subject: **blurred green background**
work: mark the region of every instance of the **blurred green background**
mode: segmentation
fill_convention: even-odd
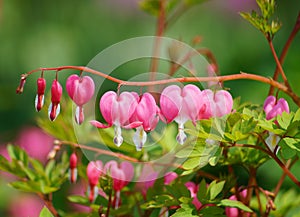
[[[15,94],[15,90],[19,83],[19,79],[21,74],[39,67],[54,67],[64,65],[85,65],[96,55],[104,49],[113,44],[132,37],[154,35],[156,22],[155,18],[139,10],[136,0],[54,0],[50,1],[30,0],[0,0],[0,143],[3,144],[14,140],[19,131],[22,127],[35,124],[35,117],[34,100],[36,92],[36,79],[38,75],[30,76],[27,80],[24,93],[20,95]],[[231,74],[243,71],[272,77],[275,68],[275,64],[266,40],[263,35],[238,15],[238,11],[249,11],[256,6],[253,0],[212,0],[194,7],[178,19],[176,23],[167,30],[166,36],[181,40],[190,43],[194,36],[199,35],[203,38],[201,45],[212,50],[216,57],[222,74]],[[288,36],[291,31],[300,8],[300,0],[293,0],[287,1],[279,0],[276,15],[283,25],[274,39],[275,47],[279,54]],[[242,101],[250,101],[254,103],[262,104],[268,92],[268,86],[254,81],[240,81],[225,82],[225,86],[230,88],[234,97],[242,96]],[[283,67],[290,81],[295,92],[300,95],[299,75],[300,65],[300,35],[297,35],[291,47]],[[261,184],[265,183],[272,188],[282,173],[273,163],[267,163],[259,173]],[[48,85],[53,78],[55,74],[47,73]],[[288,98],[292,110],[298,108]],[[286,187],[294,185],[287,181]],[[132,71],[137,71],[132,65]]]

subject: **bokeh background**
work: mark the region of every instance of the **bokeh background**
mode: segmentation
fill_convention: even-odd
[[[104,49],[113,44],[132,37],[155,35],[155,18],[141,11],[138,6],[138,0],[54,0],[50,1],[30,0],[0,0],[0,144],[18,141],[24,131],[30,129],[35,126],[35,119],[37,115],[34,108],[34,100],[36,92],[36,79],[35,75],[27,79],[24,93],[20,96],[15,93],[21,74],[39,67],[54,67],[62,65],[85,65],[96,55]],[[231,74],[243,71],[268,76],[272,76],[275,64],[266,40],[260,32],[255,29],[238,15],[238,11],[249,11],[257,7],[254,0],[211,0],[192,8],[179,18],[166,32],[166,36],[181,40],[189,44],[197,34],[202,38],[201,46],[209,48],[215,55],[220,68],[221,74]],[[279,54],[288,36],[291,31],[300,8],[300,0],[278,0],[276,16],[284,24],[274,39],[275,47]],[[242,101],[250,101],[254,103],[262,104],[268,92],[268,86],[254,81],[232,81],[225,84],[230,90],[234,97],[242,96]],[[283,66],[295,92],[300,94],[300,35],[298,35],[293,42],[286,60]],[[258,172],[260,185],[272,189],[281,174],[280,169],[270,161]],[[15,191],[6,187],[5,181],[1,181],[0,200],[1,211],[17,203],[11,202],[22,197]],[[292,183],[286,180],[284,188],[295,187]],[[300,169],[297,165],[293,171],[300,178]],[[296,105],[289,99],[291,110],[297,109]],[[137,68],[131,65],[128,69],[137,72]],[[52,80],[55,74],[50,74],[45,78]],[[64,206],[63,202],[57,206]],[[9,215],[13,216],[12,211]]]

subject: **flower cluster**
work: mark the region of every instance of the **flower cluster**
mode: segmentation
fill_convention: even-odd
[[[189,84],[182,87],[175,85],[171,85],[165,88],[162,92],[159,101],[159,108],[154,98],[150,93],[145,93],[141,95],[134,92],[123,92],[119,94],[113,91],[108,91],[101,97],[99,105],[101,113],[106,123],[102,123],[95,120],[89,121],[92,125],[98,128],[108,128],[114,126],[115,135],[113,141],[118,147],[123,143],[122,128],[127,129],[135,129],[135,133],[132,139],[137,151],[141,150],[147,140],[147,134],[155,129],[160,120],[167,124],[175,121],[178,125],[178,133],[176,138],[179,144],[184,144],[187,138],[184,128],[187,121],[191,121],[195,125],[198,120],[214,117],[220,117],[230,113],[233,105],[233,101],[232,97],[228,91],[222,90],[213,91],[209,89],[201,90],[195,85]],[[81,124],[84,120],[83,106],[90,101],[94,94],[95,89],[95,85],[91,77],[87,76],[79,76],[74,74],[69,76],[66,82],[66,90],[69,96],[76,105],[75,120],[77,124]],[[52,122],[56,119],[60,112],[60,103],[63,89],[57,78],[53,80],[51,88],[51,103],[48,110],[49,118]],[[46,86],[46,80],[42,77],[37,80],[37,93],[35,103],[35,107],[37,111],[41,110],[44,104],[44,97]],[[18,92],[22,92],[25,81],[25,77],[21,83]]]
[[[69,77],[66,82],[66,89],[68,94],[73,101],[77,106],[76,108],[75,119],[78,124],[81,124],[84,120],[83,105],[87,103],[92,97],[94,93],[95,86],[93,80],[88,76],[84,76],[78,77],[80,76],[74,74]],[[49,120],[54,121],[60,113],[60,103],[63,90],[61,85],[56,78],[52,81],[51,92],[51,103],[48,110]],[[41,110],[44,104],[44,97],[46,86],[46,81],[43,77],[39,77],[37,81],[37,93],[35,101],[35,107],[37,111]],[[20,86],[17,90],[18,93],[22,92],[24,88],[25,78],[21,80]]]
[[[136,131],[133,137],[133,141],[137,150],[141,150],[147,139],[147,133],[155,129],[159,119],[165,123],[169,123],[173,121],[178,124],[178,134],[176,138],[179,144],[184,144],[187,137],[184,131],[184,126],[187,121],[191,121],[195,126],[197,120],[206,119],[213,117],[220,117],[231,112],[233,104],[233,99],[229,92],[224,90],[214,91],[208,89],[201,91],[196,85],[189,84],[181,88],[176,85],[170,85],[163,90],[160,97],[160,107],[158,107],[154,98],[150,93],[145,93],[140,96],[134,92],[122,92],[119,96],[116,92],[112,91],[107,92],[101,97],[99,105],[101,113],[107,124],[95,120],[91,121],[91,124],[98,128],[108,128],[114,126],[115,132],[114,143],[119,147],[123,142],[123,138],[121,134],[121,129],[131,129],[135,127]]]

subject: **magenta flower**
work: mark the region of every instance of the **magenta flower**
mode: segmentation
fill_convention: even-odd
[[[68,94],[77,106],[76,108],[75,119],[78,124],[81,124],[84,120],[83,105],[87,103],[92,97],[94,93],[95,87],[94,82],[91,77],[87,76],[80,77],[77,75],[72,75],[67,79],[66,84],[66,89]]]
[[[22,75],[20,81],[19,85],[16,90],[16,93],[19,94],[23,93],[25,82],[26,84],[26,78],[27,76],[26,75]]]
[[[59,114],[60,112],[60,101],[62,94],[62,87],[59,82],[55,79],[52,84],[51,91],[51,103],[48,110],[49,117],[51,121],[54,121]]]
[[[147,139],[147,135],[146,132],[150,132],[150,131],[154,130],[159,120],[159,115],[158,117],[159,109],[156,104],[154,97],[149,93],[145,93],[140,97],[137,93],[133,92],[132,93],[134,97],[135,97],[138,102],[135,112],[130,119],[130,123],[131,122],[137,121],[142,123],[142,125],[136,128],[136,131],[133,137],[133,141],[136,146],[136,151],[141,151],[141,150]]]
[[[276,103],[276,98],[273,96],[268,96],[265,101],[263,107],[266,114],[266,119],[269,120],[277,116],[277,115],[281,115],[284,112],[289,113],[289,106],[286,100],[282,98],[280,98]]]
[[[263,107],[266,114],[266,119],[269,120],[276,117],[276,116],[280,115],[284,112],[289,113],[289,106],[286,100],[282,98],[280,98],[276,103],[276,98],[273,96],[268,96],[265,101]],[[276,148],[280,140],[280,137],[277,135],[271,132],[269,132],[269,135],[265,141],[271,151],[274,151]],[[277,121],[274,122],[277,123]],[[278,148],[277,151],[279,150]]]
[[[40,111],[42,108],[44,104],[44,96],[46,85],[46,80],[43,78],[38,78],[37,83],[37,93],[35,101],[35,107],[37,111]]]
[[[167,185],[168,185],[174,181],[178,176],[178,174],[174,172],[168,172],[164,177],[164,184]]]
[[[202,205],[200,201],[199,201],[197,197],[197,193],[199,188],[200,187],[193,182],[189,181],[190,182],[185,183],[185,185],[190,192],[191,196],[193,199],[192,203],[193,203],[197,210],[198,209],[202,206]]]
[[[121,128],[135,128],[143,124],[140,122],[133,122],[129,123],[129,120],[134,113],[138,103],[135,97],[131,93],[127,92],[123,92],[119,95],[112,91],[107,92],[101,97],[99,106],[103,117],[108,124],[104,124],[94,120],[89,123],[98,128],[107,128],[113,125],[115,126],[115,136],[113,140],[115,144],[119,147],[123,142],[123,138],[121,134]]]
[[[132,164],[128,162],[125,161],[119,164],[115,161],[114,160],[107,162],[104,167],[104,171],[113,178],[113,188],[115,192],[115,200],[114,198],[115,204],[115,206],[116,210],[119,206],[120,202],[120,192],[129,182],[133,178],[134,174],[134,168]]]
[[[87,174],[89,185],[89,191],[88,189],[89,198],[90,202],[96,201],[95,200],[98,194],[98,190],[97,186],[99,182],[99,179],[102,173],[103,165],[101,161],[90,161],[87,167]]]
[[[184,132],[184,125],[189,119],[195,124],[196,120],[197,120],[200,107],[201,103],[201,91],[197,86],[189,84],[182,89],[176,85],[172,85],[165,88],[161,94],[160,100],[161,114],[166,118],[167,124],[174,120],[178,125],[178,134],[176,138],[179,144],[184,144],[187,137]]]
[[[75,152],[73,152],[70,157],[69,162],[69,179],[71,183],[75,183],[77,179],[77,156]]]
[[[206,89],[201,92],[202,99],[201,103],[201,107],[199,113],[199,119],[208,119],[212,117],[221,117],[231,112],[233,105],[233,100],[231,95],[228,91],[222,90],[221,90],[214,92],[210,89]]]

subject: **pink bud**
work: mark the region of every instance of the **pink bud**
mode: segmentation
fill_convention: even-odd
[[[75,152],[73,152],[70,157],[69,162],[69,170],[70,168],[69,174],[69,178],[71,183],[75,183],[77,179],[77,157]]]
[[[37,93],[35,101],[35,107],[37,111],[40,111],[42,108],[44,104],[44,96],[46,85],[46,80],[43,78],[38,78],[37,83]]]
[[[26,81],[26,76],[24,75],[22,75],[20,81],[20,83],[16,90],[16,93],[19,94],[23,93],[24,86]]]
[[[51,121],[54,121],[60,112],[60,101],[62,94],[62,87],[58,81],[56,80],[54,80],[52,84],[51,91],[51,103],[48,110],[49,117]]]
[[[265,101],[264,104],[264,110],[266,114],[266,119],[269,120],[277,116],[277,115],[281,115],[284,112],[289,113],[289,106],[286,100],[282,98],[280,98],[276,103],[276,98],[273,96],[268,96]]]
[[[79,125],[83,122],[84,118],[83,109],[83,105],[87,103],[92,97],[94,93],[95,86],[93,80],[88,76],[79,77],[78,75],[72,75],[67,79],[66,84],[66,88],[67,92],[70,97],[75,103],[77,105],[76,112],[76,121]]]

